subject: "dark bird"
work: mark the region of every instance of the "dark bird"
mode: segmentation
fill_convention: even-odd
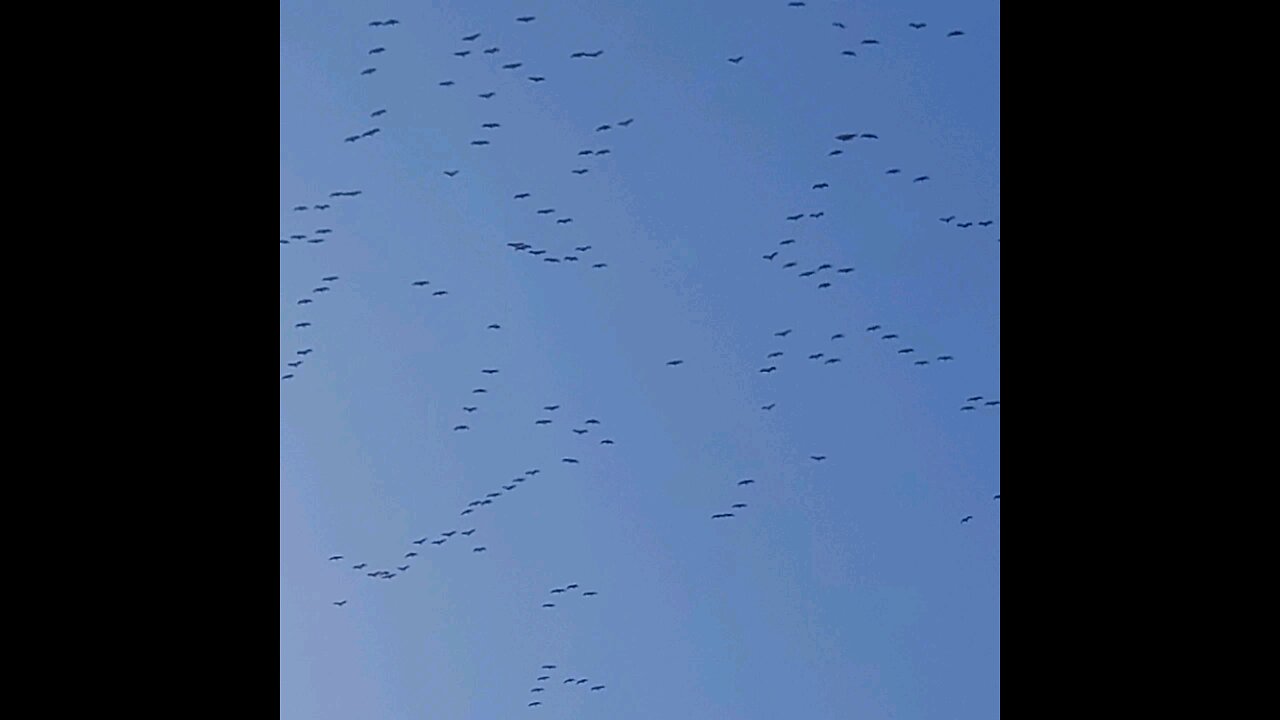
[[[438,85],[445,87],[454,86],[455,82],[451,80],[447,80],[445,81],[441,81]]]
[[[1000,400],[991,400],[993,401],[988,401],[983,404],[986,406],[996,406],[1000,404]]]
[[[427,541],[429,539],[426,537],[420,539],[412,541],[413,544],[417,545],[421,545]]]
[[[783,331],[775,332],[774,335],[780,337],[785,337],[792,332],[791,328]]]
[[[357,569],[357,570],[365,568],[367,565],[367,563],[361,563],[352,567],[354,568],[352,569]]]
[[[789,221],[796,221],[803,218],[803,213],[801,214],[793,215],[786,218]]]
[[[475,34],[463,37],[462,40],[468,42],[476,40],[480,37],[480,33]]]
[[[796,240],[794,239],[790,239],[790,238],[779,242],[781,246],[784,246],[794,244],[795,244]]]
[[[294,326],[298,328],[303,328],[311,326],[311,322],[302,322],[294,324],[296,325]]]
[[[298,356],[299,355],[304,356],[313,352],[313,350],[309,348],[297,351]]]
[[[930,179],[928,175],[923,175],[917,177],[912,180],[915,183],[926,181]]]
[[[329,209],[330,205],[328,204],[318,204],[313,206],[314,209],[320,210],[324,210]]]
[[[470,54],[471,51],[467,50],[463,50],[465,51],[461,51],[453,53],[456,56],[461,57],[465,57]]]
[[[953,37],[960,36],[966,34],[960,30],[953,30],[947,34],[947,37]]]
[[[530,197],[530,193],[524,192],[526,193],[520,193],[513,196],[513,199],[525,199]]]
[[[681,360],[672,360],[665,363],[669,366],[677,366],[683,363],[683,361]]]
[[[475,412],[478,408],[474,406],[464,406],[463,409],[466,412],[470,413]]]
[[[481,546],[473,548],[473,552],[485,552],[488,548],[484,546]]]
[[[915,365],[920,366],[929,365],[929,360],[925,360],[921,359],[923,360],[918,360],[914,362]]]
[[[717,514],[711,515],[711,519],[718,519],[735,517],[734,513],[721,513]]]
[[[557,666],[555,665],[544,665],[540,668],[546,670],[552,670],[557,668]]]
[[[792,261],[785,263],[782,267],[785,269],[791,268],[796,266],[799,264],[796,262]]]
[[[573,432],[580,435],[585,434],[590,431],[583,429],[573,429]]]
[[[568,224],[573,222],[573,218],[560,218],[556,220],[557,224]]]
[[[953,221],[956,217],[955,215],[953,215],[946,217],[942,218],[938,218],[941,219],[939,220],[945,223],[949,223]]]
[[[516,19],[519,23],[520,22],[526,23],[531,22],[537,18],[534,16],[523,16]]]
[[[476,532],[476,529],[471,529],[466,531],[462,531],[461,534],[465,536],[469,536]]]
[[[778,255],[778,251],[774,251],[773,253],[762,255],[763,259],[772,260]]]
[[[949,361],[954,359],[953,356],[947,355],[941,355],[937,357],[937,361]]]
[[[360,72],[361,75],[370,75],[376,72],[376,68],[368,68]]]
[[[857,134],[851,133],[841,134],[836,136],[836,139],[843,142],[846,142],[857,137]]]
[[[481,128],[488,129],[492,129],[501,127],[499,123],[484,123]]]
[[[578,679],[575,684],[584,684],[589,681],[587,680],[589,679]]]
[[[453,428],[455,432],[456,431],[467,430],[470,428],[466,425],[458,425]]]
[[[552,603],[545,603],[541,605],[544,608],[553,608],[556,606]]]
[[[418,553],[410,551],[412,552],[406,553],[404,557],[407,558],[416,557]]]
[[[429,281],[423,280],[413,281],[412,285],[420,287],[430,284]]]
[[[581,156],[591,155],[595,153],[593,150],[586,149],[578,152],[578,155]]]
[[[983,396],[973,396],[966,399],[967,402],[975,402],[983,400]]]
[[[843,333],[836,333],[831,336],[831,340],[843,339],[845,337]]]
[[[299,367],[302,363],[302,361],[294,361],[296,362],[291,362],[287,363],[287,365],[294,368]]]
[[[811,459],[820,462],[826,459],[826,456],[822,456],[814,455],[816,456],[811,456]]]
[[[368,51],[368,54],[372,55],[373,54],[379,54],[386,51],[384,47],[377,47]]]
[[[488,48],[483,51],[484,54],[494,54],[500,51],[498,47],[491,47],[493,48]]]
[[[472,393],[475,394],[480,394],[487,393],[487,390],[483,388],[475,388],[477,389],[473,389]]]
[[[564,680],[562,684],[566,684],[571,683],[575,681],[575,678],[568,678]]]
[[[585,174],[590,171],[587,169],[575,169],[571,171],[574,174],[580,175]]]
[[[597,263],[592,265],[593,270],[594,269],[599,269],[606,268],[608,264],[604,263]]]
[[[734,509],[742,509],[747,507],[748,506],[744,503],[737,503],[730,506]]]
[[[482,369],[481,373],[488,374],[495,374],[499,372],[499,370],[497,369]]]
[[[447,294],[449,293],[445,290],[440,290],[433,292],[433,296],[442,296]]]
[[[536,679],[538,682],[543,681],[550,679],[550,676],[541,676]]]
[[[776,403],[770,403],[772,404],[765,405],[760,408],[763,410],[768,411],[773,409],[776,405]]]
[[[805,6],[805,3],[801,1],[795,1],[787,3],[789,7],[801,7]]]
[[[898,354],[908,354],[914,352],[914,348],[905,348],[898,350]]]
[[[777,370],[776,366],[768,366],[770,367],[763,368],[758,372],[765,373],[770,373]]]
[[[867,45],[876,45],[880,44],[878,40],[872,39],[864,39],[860,44]]]
[[[836,21],[838,22],[833,22],[833,26],[838,28],[845,29],[845,25],[843,23]]]
[[[545,688],[537,687],[534,688],[529,691],[534,693],[539,692],[543,692]]]
[[[809,216],[811,218],[820,218],[824,216],[826,212],[822,211],[820,211],[816,213],[810,213]]]
[[[768,354],[767,359],[771,359],[771,358],[783,356],[785,354],[781,351],[778,351]]]
[[[845,267],[837,270],[838,273],[845,274],[852,272],[856,269],[852,267]]]
[[[330,556],[329,561],[335,561],[343,559],[343,556],[340,555]]]
[[[551,594],[558,594],[566,592],[566,588],[557,588],[550,591]]]
[[[405,572],[410,568],[409,564],[404,566],[397,566],[397,570],[401,572]]]
[[[575,247],[575,251],[580,252],[584,252],[588,251],[593,248],[590,244],[585,246],[579,246]]]
[[[447,540],[442,538],[443,539],[438,539],[430,542],[434,545],[439,545],[444,543]],[[464,512],[470,512],[470,510],[468,510]]]
[[[594,596],[598,595],[598,592],[594,591],[585,591],[582,596]]]
[[[812,185],[812,189],[825,189],[829,187],[828,183],[823,182]]]
[[[993,497],[994,500],[999,500],[1000,498],[1000,494],[995,494]]]
[[[891,333],[883,336],[882,335],[882,340],[886,340],[895,339],[899,337],[897,334]]]
[[[282,375],[281,379],[284,380],[291,379],[295,377],[293,373],[287,373],[289,374]]]
[[[493,97],[496,93],[491,91],[490,92],[482,93],[477,96],[484,99],[489,99]]]
[[[584,424],[589,425],[597,425],[601,424],[599,420],[592,418],[585,421]]]
[[[985,220],[987,221],[980,221],[978,224],[983,227],[987,227],[993,224],[993,221],[989,220]]]
[[[753,479],[745,479],[738,482],[737,485],[742,486],[756,483]]]
[[[860,136],[865,139],[879,139],[878,135],[869,133],[864,133]]]
[[[744,58],[744,56],[738,56],[736,57],[727,58],[729,62],[736,64],[740,63]]]
[[[599,685],[591,687],[591,691],[597,691],[605,689],[606,686],[602,685]]]
[[[612,445],[615,444],[613,440],[609,439],[604,439],[600,441],[600,444],[608,445]]]
[[[341,607],[345,605],[348,602],[345,600],[341,601],[337,601],[333,602],[333,605]]]
[[[957,223],[957,227],[962,228],[967,228],[972,226],[974,224],[971,222],[966,222],[962,223]]]
[[[571,464],[577,464],[580,462],[576,459],[572,458],[565,457],[567,458],[562,458],[562,462],[568,463]]]
[[[542,703],[538,701],[533,701],[535,702],[530,702],[528,705],[531,707],[538,706],[542,704]]]
[[[809,277],[814,275],[817,271],[811,270],[809,271],[805,271],[799,274],[799,277]]]
[[[890,168],[892,169],[887,170],[885,174],[897,174],[901,172],[901,170],[897,168]]]
[[[344,142],[357,142],[360,138],[359,134],[354,136],[349,136],[344,138]]]
[[[331,282],[339,280],[339,276],[327,276],[322,278],[322,282]]]
[[[459,172],[458,170],[447,170],[443,173],[447,175],[447,176],[452,177],[456,176]]]
[[[913,22],[908,25],[913,29],[923,29],[927,25],[924,23],[919,23]]]
[[[808,359],[813,360],[821,359],[824,355],[824,353],[817,353],[808,356]]]
[[[598,126],[595,130],[596,132],[605,131],[611,129],[611,125],[606,124]]]
[[[470,144],[474,146],[479,146],[488,145],[491,143],[487,140],[473,140]]]
[[[970,516],[965,516],[961,521],[962,524],[967,522],[973,519],[973,515],[968,515]]]
[[[829,152],[829,156],[833,156],[842,154],[844,152],[840,149],[836,149]]]
[[[836,357],[832,357],[823,362],[828,365],[837,363],[841,362],[841,359]]]
[[[307,206],[295,206],[292,211],[305,211],[309,209]]]
[[[542,82],[547,78],[540,76],[530,76],[528,79],[533,82]]]

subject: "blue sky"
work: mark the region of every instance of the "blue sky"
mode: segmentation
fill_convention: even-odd
[[[999,5],[932,2],[668,2],[286,1],[281,4],[281,238],[332,228],[324,243],[280,245],[281,366],[313,348],[281,388],[281,718],[672,718],[988,718],[999,715],[999,407],[960,412],[968,395],[999,399]],[[542,471],[471,516],[458,516],[464,506],[532,468]],[[505,246],[523,241],[559,256],[590,244],[579,263],[550,264]],[[412,550],[411,569],[387,581],[350,568],[393,569]],[[419,547],[410,540],[472,527],[476,535]],[[565,675],[608,686],[600,693],[561,684]],[[821,263],[857,270],[798,278]],[[729,521],[709,520],[737,501],[750,505]],[[600,595],[547,594],[570,582]],[[542,664],[557,664],[550,683],[534,683]],[[382,132],[353,144],[341,140],[374,126]],[[842,132],[875,133],[880,139],[834,140]],[[371,28],[368,21],[393,17],[400,26]],[[912,358],[956,357],[917,368]],[[525,707],[541,684],[543,707]],[[994,220],[962,231],[954,222]],[[818,351],[840,364],[808,361]]]

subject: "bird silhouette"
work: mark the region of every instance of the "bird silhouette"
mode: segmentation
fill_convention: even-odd
[[[960,407],[961,411],[971,411],[975,410],[975,407],[971,405],[967,405]]]
[[[897,168],[890,168],[892,169],[887,170],[885,174],[897,174],[901,172],[901,170]]]
[[[924,176],[919,176],[913,179],[913,183],[917,183],[929,180],[929,176],[923,175]]]
[[[825,189],[829,187],[828,183],[823,182],[812,185],[812,189]]]
[[[955,215],[949,215],[951,216],[940,218],[939,217],[940,221],[941,221],[945,223],[949,223],[953,221],[956,217]]]
[[[876,45],[880,44],[878,40],[872,39],[864,39],[860,44],[867,45]]]
[[[718,513],[720,514],[715,514],[710,517],[713,519],[719,519],[735,517],[734,513]]]
[[[456,431],[468,430],[470,428],[466,425],[458,425],[453,428],[455,432]]]
[[[776,403],[770,403],[772,404],[765,405],[760,408],[764,410],[768,411],[773,409],[776,405]]]
[[[492,47],[484,50],[483,51],[484,54],[494,54],[500,51],[498,47]]]
[[[905,348],[898,350],[898,354],[908,354],[914,352],[914,348]]]
[[[895,339],[899,337],[898,335],[894,333],[890,333],[883,336],[882,335],[882,340],[886,340]]]
[[[779,357],[784,355],[784,353],[780,351],[777,351],[772,353],[768,354],[767,359],[770,359],[775,357]]]
[[[483,552],[487,551],[487,547],[484,546],[481,546],[473,548],[473,552]]]
[[[545,81],[546,78],[541,76],[530,76],[528,79],[533,82],[540,82]]]
[[[961,36],[965,34],[962,30],[954,30],[948,33],[947,32],[947,37],[954,37]]]
[[[360,75],[370,75],[376,73],[376,68],[368,68],[361,71]]]
[[[937,361],[950,361],[954,359],[952,355],[941,355],[937,357]]]
[[[991,400],[993,401],[988,401],[983,404],[986,406],[997,406],[1001,403],[1000,402],[999,400]]]
[[[599,691],[605,689],[606,686],[602,685],[598,685],[590,688],[592,692],[593,691]]]
[[[995,494],[993,497],[994,500],[999,500],[1000,498],[1000,494]]]
[[[461,57],[465,57],[470,54],[471,50],[466,50],[453,53],[456,56]]]
[[[367,563],[361,563],[352,567],[354,568],[352,569],[357,569],[357,570],[365,568],[367,565]]]
[[[968,515],[961,519],[961,524],[966,523],[973,519],[973,515]]]
[[[495,92],[490,91],[485,93],[478,94],[478,97],[485,99],[489,99],[495,96]]]
[[[826,459],[826,456],[818,455],[814,455],[816,456],[811,456],[811,459],[820,462]]]
[[[477,39],[482,35],[479,33],[475,33],[475,34],[463,37],[462,40],[469,42]]]
[[[584,593],[583,591],[583,596],[589,597],[590,596],[594,596],[598,595],[598,592],[594,591],[585,591]]]
[[[337,601],[333,602],[333,605],[341,607],[345,605],[348,602],[345,600],[341,601]]]
[[[565,457],[567,458],[562,458],[562,462],[570,464],[577,464],[580,462],[574,458]]]
[[[444,174],[450,177],[452,177],[456,176],[459,172],[458,170],[447,170],[443,172],[445,173]]]
[[[966,399],[967,402],[975,402],[983,400],[983,396],[973,396]]]
[[[823,363],[828,365],[837,363],[841,362],[841,359],[837,357],[834,357],[827,360]]]
[[[801,214],[787,216],[787,221],[797,221],[803,218],[803,213]]]
[[[370,55],[383,53],[387,49],[384,47],[376,47],[369,50],[368,53]]]
[[[329,557],[329,561],[335,561],[343,559],[343,555],[336,555]]]
[[[770,373],[776,371],[776,366],[771,366],[764,368],[760,369],[760,373]]]
[[[669,366],[677,366],[683,363],[683,360],[672,360],[665,363]]]
[[[462,531],[460,534],[464,536],[469,536],[475,533],[477,529],[471,529],[466,531]]]
[[[556,606],[552,603],[543,603],[542,606],[544,608],[553,608]]]
[[[841,22],[835,21],[837,22],[833,22],[833,26],[841,29],[845,29],[845,25]]]
[[[744,503],[737,503],[730,506],[734,509],[742,509],[747,507],[748,506]]]
[[[739,56],[728,58],[729,63],[739,64],[744,58],[744,56]]]
[[[288,373],[281,376],[282,381],[283,380],[292,379],[296,376],[292,373]]]
[[[993,221],[989,220],[985,220],[987,221],[979,221],[978,225],[983,227],[987,227],[993,224]]]
[[[516,19],[519,22],[527,23],[533,21],[537,18],[534,16],[523,16]]]
[[[965,222],[961,223],[957,223],[956,227],[963,228],[968,228],[972,226],[974,224],[971,222]]]
[[[750,485],[755,483],[755,480],[751,479],[740,480],[737,484],[740,486]]]
[[[927,25],[924,23],[911,22],[913,23],[909,23],[909,27],[916,29],[923,29]]]

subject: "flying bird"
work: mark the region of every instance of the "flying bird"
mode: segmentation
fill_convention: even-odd
[[[831,336],[831,340],[843,339],[845,337],[843,333],[836,333]]]
[[[812,189],[825,189],[829,187],[828,183],[823,182],[812,185]]]
[[[1000,494],[995,494],[993,497],[994,500],[996,500],[1000,499]]]
[[[879,139],[878,135],[869,133],[864,133],[860,136],[865,139]]]
[[[857,134],[853,133],[848,133],[844,134],[836,135],[836,139],[843,142],[846,142],[857,137]]]
[[[466,425],[458,425],[453,428],[455,432],[456,431],[468,430],[470,428]]]
[[[521,22],[526,23],[534,21],[537,18],[534,16],[523,16],[516,18],[517,22]]]
[[[576,458],[571,458],[565,457],[567,458],[562,458],[562,462],[570,464],[578,464],[579,462]]]
[[[860,44],[867,45],[876,45],[880,44],[878,40],[872,39],[864,39]]]
[[[952,37],[961,36],[965,34],[962,30],[953,30],[947,34],[947,37]]]
[[[823,364],[833,364],[841,362],[841,358],[834,357],[826,360]]]
[[[770,373],[777,370],[776,366],[768,366],[770,367],[763,368],[758,372],[765,373]]]
[[[941,219],[939,220],[945,223],[949,223],[953,221],[956,217],[955,215],[953,215],[946,217],[942,218],[938,218]]]
[[[772,260],[778,255],[778,251],[774,251],[773,253],[762,255],[763,259]]]
[[[898,354],[908,354],[914,352],[914,348],[905,348],[898,350]]]
[[[329,561],[335,561],[343,559],[343,555],[341,555],[330,556]]]
[[[368,68],[360,72],[361,75],[370,75],[376,72],[376,68]]]
[[[811,459],[820,462],[826,459],[826,456],[816,455],[815,456],[811,456]]]
[[[838,28],[845,29],[845,25],[841,22],[835,21],[837,22],[833,22],[833,26]]]
[[[803,213],[801,214],[793,215],[786,218],[789,221],[795,221],[799,220],[803,217]]]
[[[983,227],[987,227],[993,224],[993,221],[989,220],[985,220],[987,221],[980,221],[978,224]]]
[[[281,379],[284,380],[291,379],[295,377],[293,373],[287,373],[289,374],[282,375]]]
[[[594,591],[585,591],[582,596],[594,596],[598,595],[598,592]]]
[[[970,222],[959,223],[958,222],[956,226],[960,228],[967,228],[971,227],[973,224],[970,220]]]
[[[738,56],[736,57],[727,58],[729,62],[736,64],[740,63],[744,58],[744,56]]]
[[[937,357],[937,361],[949,361],[955,359],[950,355],[941,355]]]
[[[487,547],[483,546],[481,546],[473,548],[473,552],[483,552],[487,551]]]
[[[914,362],[915,365],[920,366],[928,365],[930,361],[926,360],[922,359],[923,360],[918,360]]]
[[[466,41],[468,42],[476,40],[480,37],[480,32],[472,35],[466,36],[462,38],[462,41]]]
[[[792,332],[791,328],[783,331],[775,332],[774,335],[780,337],[785,337]]]
[[[883,336],[882,335],[882,340],[886,340],[895,339],[899,337],[898,335],[894,333],[890,333]]]
[[[491,47],[493,48],[488,48],[483,51],[484,54],[494,54],[500,51],[498,47]]]
[[[767,359],[771,359],[771,358],[783,356],[785,354],[781,351],[778,351],[768,354]]]
[[[447,176],[452,177],[456,176],[459,172],[458,170],[447,170],[443,173],[447,175]]]
[[[386,51],[384,47],[376,47],[368,51],[368,54],[372,55],[373,54],[378,54]]]
[[[968,515],[961,519],[961,524],[966,523],[973,519],[973,515]]]
[[[1000,404],[1000,400],[991,400],[993,401],[988,401],[983,404],[986,406],[996,406]]]
[[[475,412],[478,408],[474,406],[464,406],[463,409],[466,412],[470,413]]]
[[[829,152],[829,156],[833,156],[842,154],[844,152],[843,151],[839,149],[835,149]]]
[[[492,129],[500,127],[500,123],[484,123],[481,128],[488,129]]]
[[[591,691],[597,691],[605,689],[606,686],[602,685],[599,685],[591,687]]]
[[[756,483],[753,479],[745,479],[736,483],[740,486],[743,486]]]
[[[528,79],[533,82],[541,82],[545,80],[545,77],[539,76],[530,76]]]
[[[553,608],[556,606],[552,603],[545,603],[541,605],[544,608]]]
[[[296,329],[297,328],[303,328],[311,326],[311,322],[300,322],[295,324]]]
[[[333,605],[341,607],[345,605],[348,602],[345,600],[341,601],[337,601],[333,602]]]
[[[926,175],[915,177],[912,182],[916,183],[926,181],[930,179],[930,177]]]
[[[919,23],[913,22],[908,25],[913,29],[923,29],[927,25],[924,23]]]
[[[845,274],[852,272],[856,269],[852,267],[845,267],[837,270],[838,273]]]
[[[734,513],[721,513],[717,514],[711,515],[711,519],[719,519],[735,517]]]
[[[433,292],[433,296],[442,296],[447,294],[449,293],[445,290],[440,290]]]
[[[358,569],[356,570],[362,569],[367,566],[367,563],[361,563],[352,567],[354,568],[352,569]]]
[[[683,360],[672,360],[665,363],[669,366],[677,366],[683,363]]]
[[[575,169],[571,171],[574,174],[580,175],[585,174],[590,171],[587,169]]]
[[[438,85],[445,87],[454,86],[455,82],[451,80],[447,80],[445,81],[441,81]]]
[[[490,92],[482,93],[477,96],[484,99],[489,99],[493,97],[496,93],[491,91]]]
[[[466,531],[462,531],[461,534],[465,536],[469,536],[476,532],[476,529],[471,529]]]
[[[470,54],[471,50],[466,50],[453,53],[456,56],[461,57],[465,57]]]
[[[887,170],[885,174],[897,174],[901,172],[901,170],[897,168],[890,168],[892,169]]]
[[[744,503],[737,503],[730,506],[734,509],[742,509],[747,507],[748,506]]]

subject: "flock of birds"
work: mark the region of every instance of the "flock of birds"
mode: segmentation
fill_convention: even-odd
[[[365,559],[348,566],[369,580],[390,581],[410,571],[427,544],[436,548],[461,543],[473,554],[487,553],[488,547],[477,537],[478,527],[455,528],[412,539],[402,557],[373,565]],[[824,291],[856,271],[852,265],[832,260],[802,266],[793,252],[800,240],[789,236],[761,258]],[[945,352],[925,352],[903,338],[899,332],[872,323],[864,331],[916,367],[953,363],[957,358]],[[459,517],[472,516],[536,483],[541,471],[533,467],[461,507]],[[568,242],[554,249],[525,242],[506,242],[512,250],[547,263],[579,263],[595,246]],[[799,366],[833,366],[841,363],[839,349],[847,338],[843,331],[820,335],[826,339],[791,354],[804,357]],[[778,348],[769,352],[758,372],[764,376],[786,371],[790,355],[786,345],[794,342],[790,328],[771,334]],[[332,191],[324,201],[293,205],[293,213],[321,213],[362,196],[362,189]],[[572,583],[551,589],[541,607],[550,611],[569,598],[595,598],[600,592]],[[458,58],[501,55],[502,47],[478,42],[486,35],[477,31],[460,38],[463,47],[451,53]],[[310,293],[295,302],[311,316],[321,298],[335,291],[340,275],[322,275]],[[614,149],[593,143],[579,151],[569,174],[580,177],[591,172],[590,160],[610,155]],[[481,409],[480,395],[489,396],[488,387],[473,387],[453,432],[470,432],[469,418]],[[527,706],[540,707],[554,679],[555,664],[542,665],[530,693],[537,695]],[[848,143],[880,141],[878,133],[858,131],[833,135],[838,145],[827,152],[830,157],[842,156]],[[280,238],[281,246],[299,242],[322,246],[334,231],[326,226]],[[535,428],[548,428],[561,419],[561,404],[546,404],[528,420]],[[532,205],[532,218],[551,220],[562,227],[573,224],[573,217],[555,207]],[[481,125],[482,136],[468,142],[474,148],[496,145],[503,123],[487,122]],[[750,507],[740,496],[709,517],[714,521],[732,520]],[[1001,401],[980,395],[969,395],[960,411],[997,410]],[[634,117],[596,125],[593,137],[611,137],[633,125]],[[557,685],[597,692],[607,688],[584,677],[564,676]],[[992,227],[993,219],[957,221],[956,213],[938,218],[944,223],[960,229]],[[301,347],[281,380],[295,380],[313,349]],[[596,417],[586,417],[578,423],[567,423],[575,436],[584,437],[604,424]],[[375,125],[343,137],[342,143],[355,144],[373,139],[384,131]],[[785,215],[785,222],[791,224],[824,219],[826,212],[822,208]],[[405,283],[440,298],[449,295],[449,291],[419,277]],[[495,61],[499,68],[515,76],[527,65],[523,60]],[[587,61],[604,55],[604,49],[571,51],[569,59]],[[369,21],[368,25],[380,33],[401,25],[399,19]],[[495,88],[477,88],[474,97],[487,102],[498,96]],[[292,325],[301,334],[312,332],[313,320],[301,318]],[[368,50],[369,57],[381,59],[390,51],[388,46],[377,44]],[[531,192],[522,190],[511,195],[511,202],[522,203],[535,199]],[[809,188],[818,194],[831,188],[831,182],[819,179]],[[737,480],[735,490],[747,494],[755,479]],[[879,39],[868,38],[859,42],[863,48],[885,48]],[[931,181],[930,175],[907,173],[914,185]],[[528,82],[539,84],[549,79],[535,72],[523,75]],[[565,455],[560,463],[567,468],[581,464],[578,457]],[[480,374],[488,379],[500,374],[500,368],[483,367]],[[388,108],[379,108],[367,114],[372,121],[389,114]],[[519,16],[514,21],[526,27],[538,20],[536,16]],[[912,33],[928,30],[926,22],[909,22]],[[888,176],[904,175],[904,169],[892,166],[883,172]],[[965,36],[964,31],[955,28],[945,33],[946,39]],[[608,268],[606,261],[587,262],[594,271]],[[455,179],[463,170],[449,167],[441,172]],[[607,447],[615,444],[612,437],[602,437],[595,445]],[[745,62],[745,54],[727,58],[733,66]],[[684,360],[676,357],[665,363],[674,369],[684,364]],[[818,464],[827,459],[824,454],[811,454],[809,459]],[[439,87],[455,88],[455,80],[439,80]],[[487,324],[486,331],[502,332],[501,323]],[[332,563],[341,563],[346,557],[338,553],[327,558]],[[807,8],[806,2],[786,2],[788,8]],[[361,69],[360,75],[374,75],[377,65]],[[772,411],[777,401],[760,406],[763,411]],[[974,514],[962,516],[961,525],[973,521]],[[857,57],[855,50],[844,49],[842,56]],[[840,31],[848,28],[837,20],[831,24]],[[334,606],[345,607],[348,600],[332,601]]]

